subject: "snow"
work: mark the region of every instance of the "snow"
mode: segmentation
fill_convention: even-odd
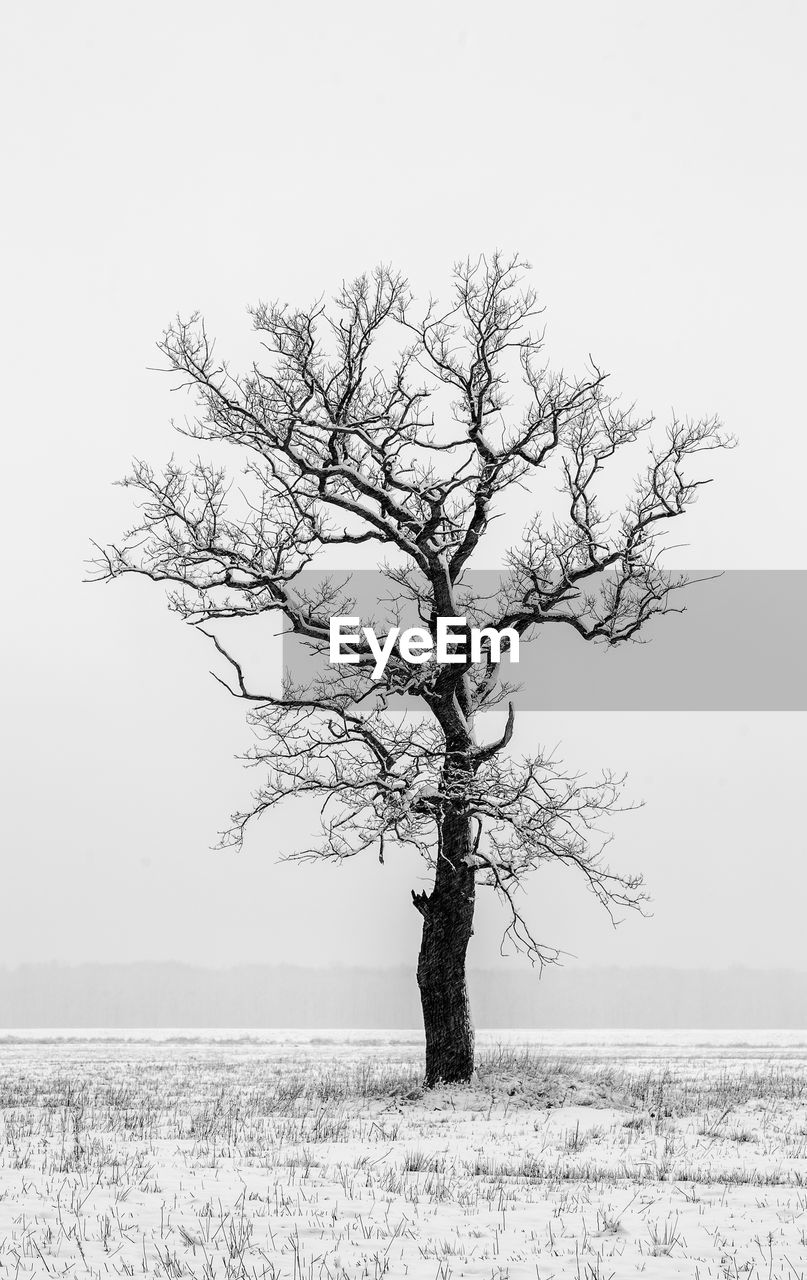
[[[807,1269],[807,1032],[480,1032],[478,1077],[471,1087],[423,1092],[419,1086],[422,1040],[416,1032],[352,1031],[39,1031],[0,1032],[0,1276],[287,1277],[291,1280],[391,1276],[618,1280],[619,1276],[800,1278]]]

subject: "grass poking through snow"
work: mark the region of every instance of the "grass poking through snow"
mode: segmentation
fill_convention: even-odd
[[[608,1280],[633,1274],[800,1280],[807,1272],[807,1077],[802,1059],[736,1060],[704,1051],[666,1061],[500,1046],[482,1050],[472,1086],[422,1091],[418,1046],[265,1045],[249,1043],[77,1042],[1,1044],[0,1059],[0,1278],[121,1276],[346,1280],[390,1275],[445,1280],[460,1277]]]

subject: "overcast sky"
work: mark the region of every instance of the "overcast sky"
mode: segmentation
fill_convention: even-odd
[[[804,6],[797,3],[602,3],[214,4],[6,4],[0,40],[4,162],[2,305],[4,543],[0,962],[153,959],[375,963],[413,962],[421,923],[408,898],[419,871],[410,860],[315,868],[276,865],[274,853],[289,848],[301,817],[290,812],[256,830],[241,855],[210,851],[217,831],[252,785],[233,757],[249,743],[240,709],[211,681],[205,645],[165,611],[159,589],[131,581],[98,588],[80,583],[90,538],[113,538],[128,521],[127,496],[110,487],[136,453],[162,463],[174,446],[168,418],[186,411],[154,366],[154,342],[175,313],[201,308],[224,353],[251,353],[245,305],[274,296],[302,303],[382,260],[406,270],[417,293],[440,292],[454,258],[498,246],[519,249],[533,264],[554,363],[581,368],[589,351],[642,410],[719,413],[742,446],[719,464],[719,480],[688,520],[679,566],[804,569],[803,490],[807,445],[800,377],[805,338]],[[804,716],[583,713],[522,716],[514,746],[557,741],[575,766],[625,769],[644,810],[619,820],[613,859],[647,874],[656,915],[612,931],[572,879],[552,876],[533,882],[529,911],[538,933],[588,963],[807,966],[802,922],[807,880],[803,826]],[[483,905],[470,961],[493,964],[498,949],[498,908]],[[775,625],[760,662],[777,660]]]

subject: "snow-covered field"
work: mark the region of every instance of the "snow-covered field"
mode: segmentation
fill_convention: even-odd
[[[287,1277],[291,1280],[358,1277],[568,1277],[603,1280],[641,1273],[647,1276],[798,1278],[807,1274],[807,1032],[480,1032],[478,1080],[471,1087],[424,1093],[419,1089],[421,1038],[406,1032],[45,1032],[0,1032],[0,1276]]]

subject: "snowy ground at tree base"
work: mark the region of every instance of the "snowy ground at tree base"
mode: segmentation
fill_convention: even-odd
[[[0,1031],[0,1277],[92,1276],[334,1278],[396,1276],[610,1280],[621,1276],[807,1278],[807,1032],[488,1032],[479,1034],[477,1079],[467,1088],[420,1089],[422,1040],[415,1032],[96,1032]]]

